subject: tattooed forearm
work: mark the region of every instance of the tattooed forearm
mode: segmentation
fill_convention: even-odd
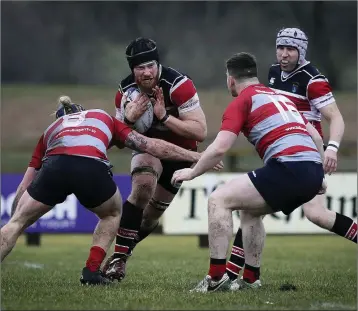
[[[185,149],[160,139],[150,138],[144,136],[133,131],[126,137],[125,146],[133,150],[145,152],[154,156],[160,159],[167,159],[169,160],[180,161],[197,162],[200,158],[200,154],[196,152]]]
[[[196,152],[185,149],[168,142],[158,139],[151,139],[147,149],[147,153],[149,153],[158,158],[163,159],[178,161],[196,162],[200,159],[200,154]]]
[[[148,142],[147,141],[146,137],[133,131],[129,133],[125,142],[125,146],[136,151],[146,151]]]

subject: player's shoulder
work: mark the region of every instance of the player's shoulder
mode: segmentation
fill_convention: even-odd
[[[281,73],[280,65],[277,63],[273,64],[272,64],[269,69],[269,75],[275,75],[279,76]]]
[[[302,73],[307,76],[308,80],[319,79],[325,79],[325,76],[319,71],[317,67],[314,66],[310,63],[302,67]]]
[[[110,117],[108,118],[112,119],[112,116],[104,110],[102,109],[91,109],[84,111],[87,113],[85,114],[90,114],[92,118],[93,117],[96,118],[96,117],[101,118],[103,116]]]
[[[189,76],[186,74],[178,70],[171,67],[161,66],[160,71],[161,69],[160,76],[160,82],[166,84],[170,87],[177,85],[180,81],[184,82],[183,81],[191,80]]]
[[[126,92],[130,87],[136,86],[136,82],[135,81],[134,76],[132,73],[120,81],[119,86],[119,91],[122,93]]]
[[[44,131],[43,134],[47,134],[45,133],[50,129],[55,126],[59,126],[62,122],[63,120],[63,116],[55,120],[49,125],[47,127]]]
[[[314,84],[315,85],[329,85],[329,81],[328,80],[316,67],[311,64],[307,64],[309,65],[305,66],[304,71],[307,76],[307,89],[308,89],[310,85]]]

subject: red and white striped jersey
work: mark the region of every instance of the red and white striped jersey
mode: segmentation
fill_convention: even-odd
[[[231,102],[226,109],[223,116],[221,130],[230,131],[238,135],[241,130],[250,143],[254,145],[259,155],[265,163],[271,158],[277,158],[284,162],[287,161],[313,161],[321,163],[321,157],[316,147],[305,126],[308,122],[297,110],[296,106],[287,98],[262,84],[250,85],[242,91],[240,95]]]
[[[132,129],[111,116],[103,110],[99,109],[93,109],[63,116],[51,124],[45,131],[40,138],[32,156],[29,166],[37,169],[41,167],[43,159],[51,155],[58,155],[63,154],[87,157],[95,159],[110,165],[107,156],[107,150],[111,147],[113,143],[124,142]]]
[[[323,138],[320,109],[335,102],[331,87],[327,79],[313,66],[308,62],[286,75],[281,69],[279,64],[272,65],[269,71],[268,78],[268,86],[276,90],[278,93],[283,95],[290,99],[297,107],[298,111],[306,117],[318,131]]]
[[[187,76],[170,67],[159,65],[159,78],[158,85],[162,88],[163,92],[166,110],[168,114],[177,117],[187,112],[192,111],[200,107],[200,101],[196,89],[192,80]],[[173,132],[163,124],[162,125],[154,115],[152,127],[145,133],[143,135],[150,137],[162,139],[186,149],[191,149],[195,150],[197,148],[198,142],[192,139],[185,138]],[[118,90],[115,97],[116,117],[123,120],[124,112],[122,109],[121,102],[123,95],[130,87],[137,87],[134,76],[135,75],[131,74],[120,82]]]

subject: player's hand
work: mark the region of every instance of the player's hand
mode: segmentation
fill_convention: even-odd
[[[186,169],[183,169],[175,171],[171,180],[172,185],[174,185],[177,183],[184,181],[192,180],[194,178],[193,173],[193,169],[189,168],[184,168]]]
[[[320,191],[319,189],[318,195],[322,195],[322,194],[326,193],[327,187],[327,183],[325,179],[323,179],[322,185]]]
[[[213,167],[214,172],[215,171],[219,171],[223,169],[224,167],[224,163],[221,161]]]
[[[149,101],[149,97],[144,93],[140,93],[135,100],[132,101],[126,104],[125,111],[125,115],[127,119],[131,122],[136,122],[143,114],[147,109],[147,104]]]
[[[324,158],[324,162],[323,166],[325,174],[331,175],[332,173],[336,171],[337,167],[337,152],[328,149],[328,150],[325,151]]]
[[[156,117],[160,120],[166,115],[165,103],[164,99],[163,90],[157,86],[153,89],[155,99],[152,101],[154,105],[154,113]]]

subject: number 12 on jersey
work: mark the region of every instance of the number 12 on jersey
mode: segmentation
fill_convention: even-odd
[[[293,102],[288,99],[287,97],[280,95],[273,95],[275,96],[268,95],[268,96],[271,100],[278,110],[283,119],[286,123],[291,122],[289,117],[289,113],[298,123],[305,124],[303,119],[301,115],[295,107]]]

